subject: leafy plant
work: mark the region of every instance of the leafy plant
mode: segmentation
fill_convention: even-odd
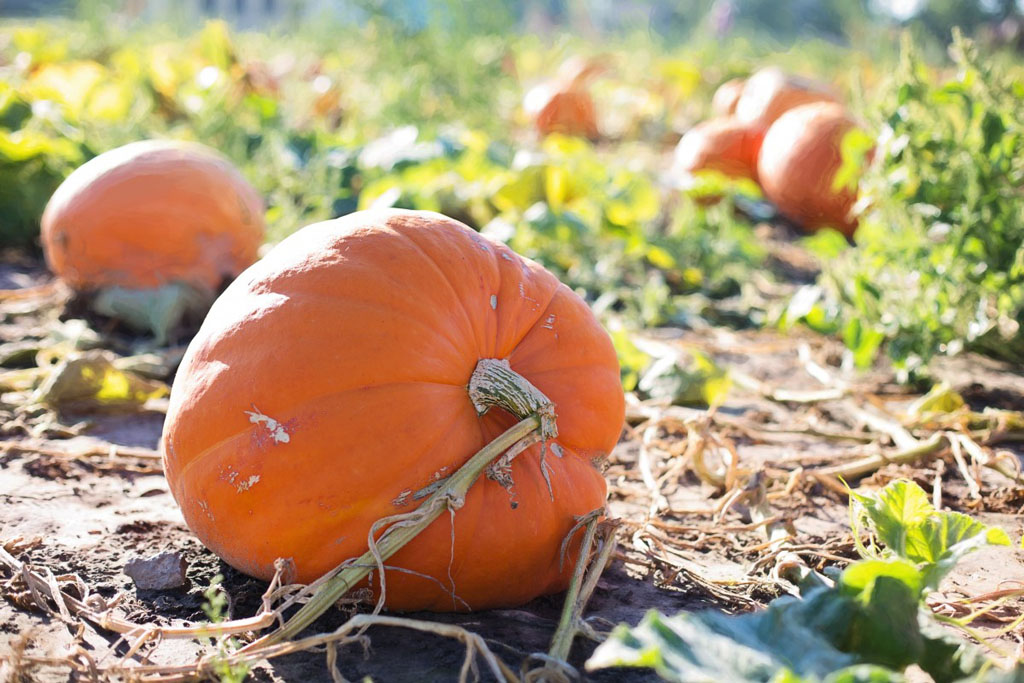
[[[218,652],[214,655],[215,663],[213,669],[220,683],[241,683],[247,679],[249,668],[246,662],[230,663],[226,657],[241,646],[235,637],[220,636],[215,643]],[[210,586],[203,592],[204,600],[201,607],[211,622],[218,623],[228,619],[228,597],[222,586],[223,576],[217,573],[211,580]]]
[[[964,555],[984,545],[1010,545],[1006,532],[980,523],[960,513],[934,510],[920,486],[897,480],[875,494],[852,493],[851,508],[856,538],[865,523],[873,536],[870,548],[859,545],[866,557],[841,571],[834,583],[812,574],[801,588],[802,598],[783,597],[760,612],[735,616],[708,611],[665,616],[651,610],[637,627],[618,626],[586,665],[592,669],[620,666],[652,667],[664,680],[679,681],[866,682],[904,681],[902,670],[915,663],[939,683],[958,681],[1024,681],[1024,667],[1008,672],[999,671],[979,650],[944,631],[922,601]]]
[[[924,65],[906,38],[900,67],[874,104],[874,123],[880,134],[873,162],[868,165],[862,185],[861,205],[868,207],[857,235],[858,245],[831,262],[822,281],[835,301],[841,302],[845,341],[862,365],[869,364],[882,348],[889,355],[905,380],[914,377],[936,353],[952,354],[966,348],[1017,363],[1024,361],[1024,259],[1024,91],[1019,72],[1008,71],[957,33],[951,51],[956,71],[948,77]]]
[[[85,157],[81,136],[63,117],[59,111],[42,106],[33,106],[11,83],[0,80],[0,244],[25,244],[30,242],[38,232],[38,221],[49,197],[60,183]]]

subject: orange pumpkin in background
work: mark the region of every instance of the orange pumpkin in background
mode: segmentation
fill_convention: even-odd
[[[563,62],[555,78],[534,87],[525,96],[523,106],[526,113],[531,118],[538,133],[543,136],[555,133],[585,137],[592,140],[600,137],[595,104],[588,90],[589,82],[605,68],[599,61],[575,56]]]
[[[288,238],[239,277],[218,299],[186,354],[174,383],[162,444],[167,479],[192,531],[225,561],[249,575],[270,579],[275,558],[292,558],[299,581],[308,582],[367,550],[367,534],[375,520],[417,507],[416,492],[451,473],[518,419],[496,406],[479,415],[468,388],[485,365],[504,362],[554,402],[559,436],[548,443],[545,458],[551,489],[542,473],[541,448],[535,444],[511,463],[511,487],[481,476],[453,516],[443,515],[386,563],[407,571],[387,570],[386,605],[392,610],[460,610],[515,605],[566,587],[577,549],[560,565],[559,550],[576,517],[603,505],[607,488],[597,464],[616,445],[625,412],[617,358],[608,336],[583,301],[545,269],[451,219],[432,212],[383,210],[362,212],[306,227]]]
[[[109,287],[150,290],[171,283],[185,283],[197,289],[211,292],[255,261],[264,236],[263,201],[229,160],[210,148],[194,143],[155,140],[132,143],[103,153],[75,170],[56,190],[42,216],[41,236],[45,257],[52,271],[72,288],[86,291]]]
[[[735,107],[735,117],[743,123],[766,130],[772,123],[789,110],[808,103],[826,101],[833,102],[837,101],[835,96],[822,85],[809,80],[792,76],[775,67],[767,67],[756,72],[747,79]]]
[[[711,112],[713,117],[726,117],[731,116],[735,113],[736,107],[743,90],[746,80],[742,78],[734,78],[727,81],[718,87],[713,96],[711,104]]]
[[[851,237],[858,223],[850,212],[857,198],[856,192],[846,188],[837,191],[833,190],[833,181],[842,164],[841,145],[844,135],[857,126],[842,106],[827,101],[799,106],[780,117],[769,129],[763,140],[758,161],[759,178],[766,195],[782,213],[806,229],[811,230],[826,226],[835,228]]]
[[[760,130],[742,123],[733,118],[706,120],[691,128],[680,140],[675,150],[673,168],[675,175],[685,175],[704,170],[714,170],[729,176],[756,179],[756,152],[762,134]]]

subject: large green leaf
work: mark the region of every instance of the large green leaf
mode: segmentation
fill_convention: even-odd
[[[650,667],[668,681],[802,682],[807,681],[903,681],[902,672],[913,664],[928,672],[937,683],[965,680],[1001,682],[1017,680],[1022,671],[1005,672],[993,667],[978,648],[959,640],[943,630],[922,601],[926,591],[937,586],[939,581],[964,554],[984,544],[1008,545],[1006,533],[961,514],[935,511],[923,490],[910,482],[896,481],[873,495],[851,494],[889,557],[857,561],[845,569],[832,587],[819,580],[806,589],[805,598],[782,597],[760,612],[733,616],[707,611],[666,616],[650,611],[637,627],[618,626],[587,662],[589,670],[619,666]]]
[[[851,491],[851,503],[859,509],[858,513],[870,520],[875,536],[889,554],[910,561],[923,570],[921,591],[937,588],[940,581],[964,555],[986,545],[1004,546],[1011,543],[1007,533],[999,528],[983,524],[963,514],[951,511],[937,511],[930,502],[926,493],[917,484],[907,481],[894,481],[875,494],[861,494]]]
[[[833,593],[812,603],[818,615],[809,612],[807,603],[790,598],[779,600],[762,612],[737,616],[730,616],[715,612],[684,613],[669,618],[655,611],[650,611],[636,628],[618,626],[587,662],[588,670],[624,666],[654,668],[663,679],[671,681],[753,681],[762,682],[771,681],[784,672],[792,672],[802,677],[813,676],[822,677],[855,664],[855,658],[836,649],[819,625],[843,630],[844,615],[850,608],[849,601]]]

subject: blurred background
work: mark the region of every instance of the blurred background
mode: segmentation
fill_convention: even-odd
[[[936,354],[975,348],[1004,359],[1024,359],[1024,250],[1023,162],[1024,8],[1017,0],[488,0],[0,0],[0,243],[38,252],[39,217],[51,193],[73,169],[105,150],[153,137],[199,141],[227,155],[264,197],[269,244],[307,224],[375,206],[440,210],[540,261],[588,300],[611,327],[728,325],[736,328],[799,325],[842,336],[856,365],[866,366],[885,351],[907,379]],[[787,82],[840,103],[858,132],[828,153],[843,163],[837,184],[860,189],[857,221],[840,233],[784,212],[753,169],[739,175],[713,163],[687,169],[680,140],[703,122],[720,118],[715,92],[767,69],[786,75]],[[634,384],[642,353],[623,370]]]
[[[1017,0],[767,0],[692,0],[680,2],[632,0],[614,3],[610,0],[488,0],[484,2],[460,2],[449,0],[1,0],[0,16],[17,17],[62,15],[83,17],[114,14],[130,22],[169,22],[186,26],[201,18],[223,18],[237,28],[257,30],[294,29],[308,23],[362,23],[372,16],[386,16],[414,31],[436,24],[452,28],[457,24],[479,31],[550,33],[565,31],[594,36],[626,31],[648,30],[670,40],[688,40],[701,30],[710,27],[717,38],[736,33],[777,41],[812,36],[843,43],[866,37],[865,32],[900,24],[947,41],[954,25],[970,33],[985,28],[997,39],[1012,41],[1020,38],[1019,21],[1023,4]]]

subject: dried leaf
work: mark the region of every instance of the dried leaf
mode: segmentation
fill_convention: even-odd
[[[57,408],[69,407],[88,408],[138,406],[152,398],[159,398],[170,394],[166,384],[144,378],[132,372],[120,370],[115,367],[112,355],[104,352],[92,351],[71,357],[59,363],[33,395],[33,402],[45,404]]]

